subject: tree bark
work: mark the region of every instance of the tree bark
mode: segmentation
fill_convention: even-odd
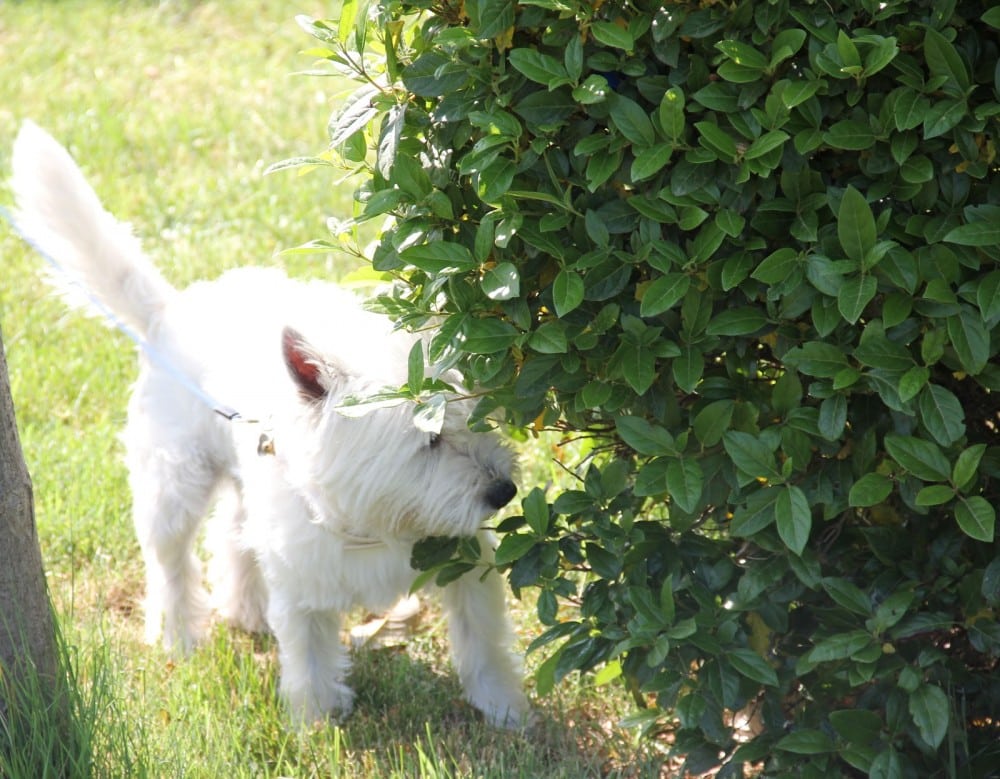
[[[47,593],[43,564],[36,530],[31,479],[24,461],[16,426],[3,341],[0,333],[0,716],[5,714],[6,704],[12,702],[23,681],[37,679],[49,692],[53,692],[57,674],[57,659],[54,624]]]

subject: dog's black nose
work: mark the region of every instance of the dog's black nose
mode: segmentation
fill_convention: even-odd
[[[485,495],[485,499],[488,505],[495,509],[499,509],[507,505],[513,498],[516,495],[517,489],[514,483],[509,480],[502,479],[494,481],[488,488]]]

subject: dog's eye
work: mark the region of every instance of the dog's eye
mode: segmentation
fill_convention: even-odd
[[[441,435],[438,433],[431,433],[428,443],[429,447],[433,449],[438,447],[441,442]]]

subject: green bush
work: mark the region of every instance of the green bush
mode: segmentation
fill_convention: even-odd
[[[570,0],[386,0],[377,6],[348,0],[340,21],[301,21],[320,44],[311,55],[362,84],[330,119],[331,149],[365,174],[354,219],[338,224],[339,243],[364,220],[394,218],[374,249],[374,268],[407,282],[380,305],[409,327],[440,323],[428,361],[457,366],[482,395],[482,416],[501,410],[515,427],[557,429],[588,440],[574,487],[549,497],[536,488],[523,500],[523,515],[503,522],[497,560],[516,591],[536,587],[542,632],[531,647],[546,654],[536,679],[542,693],[577,670],[627,685],[641,708],[634,720],[653,735],[669,731],[688,772],[738,776],[763,765],[769,775],[986,776],[1000,761],[1000,568],[994,507],[1000,494],[998,323],[1000,319],[999,10],[988,3],[879,0],[635,3]],[[409,394],[433,411],[434,389],[411,382]],[[438,575],[457,575],[466,564],[452,561]]]

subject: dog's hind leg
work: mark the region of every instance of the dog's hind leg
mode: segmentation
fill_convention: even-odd
[[[247,517],[239,485],[234,483],[231,488],[221,491],[209,525],[209,537],[207,545],[211,552],[209,564],[209,578],[212,588],[212,600],[219,615],[234,627],[252,633],[261,633],[267,631],[266,615],[267,599],[266,585],[254,553],[243,543],[243,527]]]
[[[502,727],[515,728],[528,726],[531,719],[530,707],[522,688],[521,663],[512,651],[514,632],[506,611],[504,581],[495,571],[490,571],[484,579],[474,570],[448,584],[440,593],[448,618],[452,656],[468,701],[482,712],[491,724]],[[485,557],[492,557],[493,539],[488,533],[480,533],[479,540]]]
[[[130,446],[128,460],[133,501],[133,519],[146,566],[146,641],[154,644],[160,637],[165,648],[182,652],[190,651],[203,634],[210,615],[209,599],[202,583],[202,566],[195,549],[198,526],[208,507],[216,479],[215,471],[210,465],[192,454],[181,455],[161,447],[148,447],[139,452]]]

